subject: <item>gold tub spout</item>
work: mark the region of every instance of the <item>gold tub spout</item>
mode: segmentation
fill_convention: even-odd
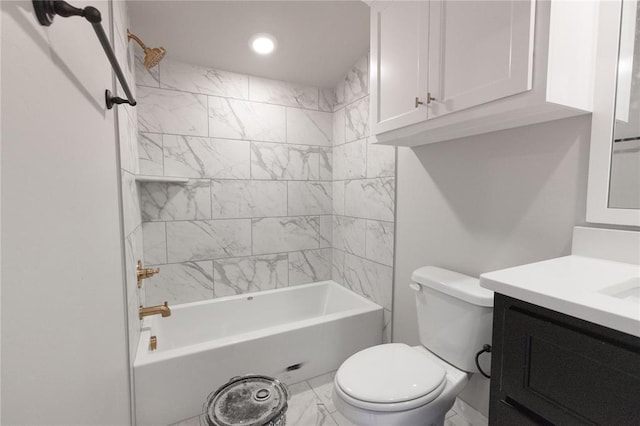
[[[171,311],[168,306],[168,302],[165,301],[163,305],[160,305],[148,307],[144,307],[140,306],[139,309],[139,319],[142,320],[146,316],[159,314],[163,317],[167,317],[171,315]]]

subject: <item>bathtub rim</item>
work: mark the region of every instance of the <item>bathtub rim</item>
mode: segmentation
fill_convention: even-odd
[[[171,309],[180,310],[202,305],[221,303],[232,300],[244,299],[257,295],[265,295],[313,287],[325,286],[336,287],[358,299],[360,306],[341,311],[259,329],[241,333],[231,336],[201,342],[157,352],[149,352],[148,343],[152,333],[153,323],[162,319],[147,317],[143,321],[135,357],[133,361],[133,368],[142,367],[175,358],[207,351],[216,348],[232,345],[247,340],[256,339],[270,335],[287,332],[295,329],[309,327],[319,323],[338,321],[343,318],[385,309],[383,307],[348,288],[332,280],[323,281],[263,291],[259,291],[192,302],[177,305]]]

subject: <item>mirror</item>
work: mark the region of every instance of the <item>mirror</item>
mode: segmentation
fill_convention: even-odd
[[[640,21],[639,4],[637,0],[624,0],[622,7],[617,78],[614,131],[612,147],[608,207],[623,209],[640,209]]]
[[[597,60],[594,81],[592,126],[587,199],[587,222],[640,226],[640,14],[638,0],[623,0],[599,3],[599,30],[597,44]]]

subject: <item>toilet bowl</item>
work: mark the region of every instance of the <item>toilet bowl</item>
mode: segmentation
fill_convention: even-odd
[[[421,346],[413,347],[403,344],[385,344],[363,350],[346,360],[335,375],[333,400],[336,407],[346,418],[358,425],[417,425],[437,425],[443,423],[446,412],[452,407],[456,397],[468,381],[468,374],[448,364]],[[370,372],[365,380],[359,380],[356,375],[369,367]]]
[[[478,280],[464,275],[434,267],[426,267],[413,272],[411,287],[416,291],[416,297],[421,346],[412,347],[401,343],[383,344],[365,349],[349,357],[339,368],[334,378],[333,397],[334,404],[340,413],[357,425],[376,426],[404,425],[409,426],[442,426],[446,413],[451,409],[457,396],[467,384],[470,374],[478,371],[475,365],[475,353],[482,348],[482,344],[491,342],[493,292],[479,287]],[[486,359],[483,367],[489,369]]]

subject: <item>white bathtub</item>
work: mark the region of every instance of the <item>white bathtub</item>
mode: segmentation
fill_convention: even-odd
[[[136,417],[138,425],[166,425],[197,415],[203,411],[203,403],[209,394],[234,376],[254,373],[273,376],[288,384],[297,382],[335,370],[350,354],[382,342],[383,308],[332,281],[311,284],[172,306],[172,316],[165,318],[157,316],[146,317],[134,363]],[[157,351],[148,351],[150,335],[157,336]],[[301,367],[292,371],[286,369],[297,364]]]

